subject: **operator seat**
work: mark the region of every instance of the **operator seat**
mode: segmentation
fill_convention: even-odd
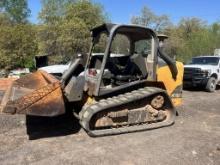
[[[139,69],[140,70],[143,77],[143,78],[147,78],[148,72],[147,73],[147,68],[146,64],[145,57],[143,57],[143,55],[135,53],[136,54],[133,54],[130,58],[131,60]]]
[[[142,57],[142,59],[137,58],[141,55],[138,56],[134,56],[136,57],[131,56],[115,57],[111,57],[108,59],[106,67],[108,68],[110,72],[114,75],[114,79],[115,79],[118,85],[120,85],[129,82],[134,81],[138,79],[142,79],[147,76],[146,66],[145,68],[146,69],[142,71],[139,67],[139,65],[142,61],[144,63],[142,63],[145,67],[145,63]]]

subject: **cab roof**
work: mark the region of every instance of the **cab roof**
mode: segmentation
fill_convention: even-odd
[[[92,37],[94,37],[94,38],[98,36],[102,33],[107,33],[107,35],[109,35],[113,29],[117,31],[117,33],[122,34],[124,34],[128,36],[132,39],[135,40],[139,40],[143,39],[147,37],[157,37],[156,33],[151,29],[143,26],[137,25],[130,25],[118,24],[106,23],[92,29],[91,31],[92,33]]]

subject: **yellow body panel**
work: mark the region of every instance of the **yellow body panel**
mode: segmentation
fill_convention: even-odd
[[[182,63],[180,62],[176,62],[176,65],[178,70],[178,74],[176,79],[177,80],[173,79],[170,69],[167,65],[160,67],[157,68],[157,80],[158,82],[162,82],[164,85],[168,94],[171,98],[172,102],[174,106],[180,106],[182,103],[182,98],[180,94],[178,97],[173,97],[172,94],[177,87],[182,87],[183,78],[183,74],[184,68]],[[97,101],[95,99],[94,97],[87,97],[85,101],[86,106],[87,105],[90,105]]]
[[[182,63],[177,61],[176,64],[178,70],[178,74],[176,79],[173,79],[172,74],[168,66],[169,65],[167,65],[160,67],[157,68],[157,81],[162,82],[164,85],[169,96],[171,96],[174,106],[178,106],[182,104],[182,99],[181,95],[177,97],[173,97],[172,94],[177,87],[182,87],[183,79],[183,77],[184,67]]]
[[[171,98],[172,102],[175,107],[177,107],[182,105],[182,98]]]

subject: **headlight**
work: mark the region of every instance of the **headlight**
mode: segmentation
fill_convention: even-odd
[[[206,70],[201,70],[201,71],[204,75],[209,76],[211,75],[211,70],[209,69],[204,69]]]

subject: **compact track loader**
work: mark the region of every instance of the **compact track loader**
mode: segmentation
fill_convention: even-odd
[[[98,136],[118,134],[153,129],[172,125],[175,119],[176,113],[175,107],[181,105],[183,67],[182,63],[175,61],[163,53],[159,45],[159,39],[153,30],[141,26],[131,25],[104,24],[91,30],[92,42],[89,54],[85,56],[81,54],[73,61],[70,67],[64,74],[61,80],[58,80],[54,77],[46,72],[40,71],[25,76],[15,81],[11,87],[6,93],[4,98],[7,102],[3,110],[5,113],[52,117],[66,113],[66,109],[71,109],[81,125],[90,136]],[[84,62],[86,56],[86,62]]]

